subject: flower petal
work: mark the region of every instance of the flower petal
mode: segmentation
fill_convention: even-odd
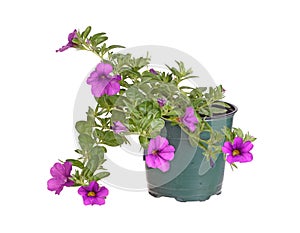
[[[152,154],[152,151],[156,150],[155,141],[154,139],[150,139],[149,145],[148,146],[147,153],[148,155]]]
[[[237,161],[237,157],[239,156],[232,156],[231,154],[226,157],[226,161],[231,164]]]
[[[50,168],[50,173],[53,177],[57,177],[63,179],[65,176],[65,170],[64,166],[60,163],[55,163],[51,169]]]
[[[77,37],[77,31],[76,28],[73,32],[69,33],[68,38],[69,43],[73,43],[72,40]]]
[[[233,149],[240,149],[242,147],[243,143],[243,139],[240,137],[236,137],[234,140],[233,145]]]
[[[223,144],[222,151],[226,154],[230,153],[234,150],[233,149],[231,142],[227,141]]]
[[[154,140],[155,142],[155,150],[158,150],[159,151],[165,148],[169,143],[167,139],[159,135],[155,138],[151,140]]]
[[[69,177],[72,169],[72,163],[67,161],[63,164],[65,171],[65,176],[68,177]]]
[[[97,82],[92,83],[92,94],[96,97],[100,97],[105,94],[105,88],[107,84],[107,81],[104,79],[99,79],[99,81]]]
[[[171,145],[169,145],[167,146],[160,151],[159,152],[159,156],[163,158],[164,160],[168,160],[169,161],[173,159],[174,157],[175,148]]]
[[[156,167],[159,169],[163,172],[167,172],[170,168],[170,163],[168,161],[164,160],[160,165],[161,166]]]
[[[85,186],[81,186],[78,190],[78,194],[82,196],[86,196],[88,192],[85,188]]]
[[[60,190],[57,194],[61,193],[60,192],[63,188],[64,183],[61,180],[54,178],[50,179],[49,179],[47,183],[47,187],[49,191],[55,191]]]
[[[73,186],[75,182],[71,180],[67,179],[69,180],[64,184],[64,186],[69,187]]]
[[[94,197],[93,200],[93,204],[102,205],[106,204],[105,203],[105,198],[101,197]]]
[[[194,125],[198,123],[198,120],[194,114],[194,110],[193,107],[187,107],[185,111],[185,115],[181,118],[181,120],[185,126],[187,126],[191,132],[194,132],[196,129],[196,125]]]
[[[56,52],[62,52],[72,47],[69,42],[68,44],[67,44],[56,50]]]
[[[251,141],[246,141],[242,146],[240,150],[243,154],[243,152],[249,152],[253,147],[253,143],[252,145]]]
[[[93,71],[88,78],[86,82],[88,83],[86,84],[93,84],[94,82],[98,82],[100,78],[98,73],[95,71]]]
[[[99,63],[96,68],[97,73],[100,75],[108,76],[113,70],[113,68],[110,64],[106,63]]]
[[[113,121],[113,126],[111,128],[115,133],[119,134],[119,133],[128,131],[128,129],[124,126],[122,122],[118,121],[114,122]]]
[[[120,81],[121,79],[121,75],[116,75],[112,77],[113,80]]]
[[[192,123],[190,123],[186,124],[186,125],[192,133],[193,132],[196,130],[196,126]]]
[[[99,184],[95,181],[91,181],[89,185],[90,192],[91,191],[98,192],[99,190]]]
[[[239,162],[243,163],[247,162],[251,162],[253,159],[253,157],[252,153],[248,152],[246,153],[242,153],[242,155],[238,157],[241,157],[239,158]]]
[[[110,96],[117,94],[120,90],[120,84],[118,80],[114,79],[111,80],[106,84],[105,89],[105,94],[109,95]]]
[[[153,168],[157,168],[158,165],[156,164],[158,163],[157,160],[158,156],[151,154],[147,154],[149,155],[146,155],[145,161],[148,167]]]
[[[104,197],[108,196],[109,192],[109,190],[104,186],[102,186],[98,192],[97,195],[97,197]]]
[[[95,198],[94,197],[84,196],[83,195],[83,199],[84,205],[93,205],[94,204],[94,200]]]

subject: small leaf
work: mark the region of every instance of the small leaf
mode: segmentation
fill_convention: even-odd
[[[134,86],[130,88],[126,91],[126,97],[131,100],[137,101],[137,102],[142,100],[146,97],[138,90],[138,88]]]
[[[104,155],[106,148],[102,146],[96,146],[92,148],[90,152],[92,157],[98,157],[99,160],[103,160],[104,159]]]
[[[79,154],[83,154],[83,151],[79,149],[76,149],[75,152]]]
[[[90,134],[92,131],[92,126],[85,121],[78,121],[77,123],[76,121],[75,127],[78,133],[83,134]]]
[[[78,136],[79,142],[79,143],[82,149],[88,151],[92,148],[95,142],[93,138],[90,136],[86,134],[81,134]]]
[[[233,168],[238,169],[237,165],[235,163],[231,163],[230,165],[232,170],[233,170],[235,169]]]
[[[88,26],[82,34],[82,38],[85,39],[87,38],[91,30],[91,26]]]
[[[93,176],[93,180],[97,181],[109,176],[111,174],[108,172],[99,172],[101,173],[97,173],[97,174]]]
[[[253,142],[257,139],[256,138],[250,135],[249,132],[245,135],[244,140],[244,141],[248,141]]]
[[[96,155],[94,154],[88,161],[86,165],[82,171],[83,176],[87,178],[88,179],[92,176],[97,169],[99,165],[99,159],[98,155]]]
[[[90,38],[91,45],[92,44],[94,46],[96,46],[100,44],[101,43],[102,43],[108,39],[109,38],[105,36],[104,37],[105,33],[98,33],[94,35]]]
[[[227,109],[225,108],[221,108],[212,106],[211,108],[210,106],[210,110],[212,114],[220,114],[228,112],[227,111]]]
[[[235,135],[241,138],[245,137],[244,136],[244,135],[241,129],[239,128],[234,128],[233,131]]]
[[[226,138],[226,141],[228,141],[232,142],[234,140],[234,136],[231,130],[232,129],[230,129],[226,127],[225,126],[222,130],[222,131],[224,134]]]
[[[153,109],[153,105],[152,101],[144,101],[144,102],[138,105],[137,108],[138,111],[145,116],[147,115],[149,111]]]
[[[143,136],[139,136],[139,141],[142,147],[145,149],[148,147],[149,142],[148,138]]]
[[[190,134],[188,140],[189,138],[189,143],[190,143],[192,147],[194,147],[198,146],[199,141],[199,137],[194,136],[196,135]]]
[[[81,161],[73,159],[68,159],[65,161],[71,162],[73,167],[74,166],[75,166],[81,169],[85,168],[84,167],[84,165]]]
[[[156,137],[158,135],[165,125],[165,124],[164,120],[160,119],[160,118],[156,119],[155,119],[151,121],[150,126],[150,136],[152,137]]]
[[[108,51],[116,48],[126,48],[124,46],[118,45],[112,45],[107,48]]]
[[[119,135],[114,133],[111,131],[105,131],[104,134],[104,136],[102,140],[102,143],[107,145],[110,146],[117,146],[121,145],[124,141],[122,137],[122,136]]]

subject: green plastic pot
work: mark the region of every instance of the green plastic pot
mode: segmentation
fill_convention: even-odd
[[[161,136],[166,137],[170,144],[174,146],[176,150],[174,158],[170,163],[170,170],[164,173],[158,169],[148,168],[146,164],[146,174],[149,194],[155,197],[170,197],[174,198],[178,201],[204,201],[208,199],[213,195],[217,195],[221,193],[221,191],[224,174],[225,161],[222,153],[219,154],[213,166],[203,155],[203,150],[198,147],[192,147],[189,142],[187,134],[184,133],[179,126],[173,126],[168,122],[166,122],[165,127],[161,132]],[[230,104],[231,108],[227,113],[210,118],[206,120],[214,130],[221,131],[225,126],[231,129],[234,115],[237,111],[237,109],[234,105]],[[208,132],[200,134],[200,138],[209,138]]]

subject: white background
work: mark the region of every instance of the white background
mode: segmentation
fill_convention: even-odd
[[[0,6],[1,83],[0,87],[1,119],[0,124],[1,166],[0,170],[1,186],[0,210],[2,214],[0,227],[2,232],[176,232],[182,231],[203,232],[270,232],[276,230],[280,232],[299,232],[299,164],[299,100],[297,81],[300,76],[299,64],[300,60],[300,7],[297,0],[278,0],[175,1],[38,1],[29,0],[25,1],[1,1]],[[227,165],[223,187],[223,193],[205,202],[182,203],[166,198],[155,199],[144,192],[129,192],[110,187],[110,193],[104,206],[84,206],[76,189],[65,189],[59,197],[46,189],[46,182],[50,178],[49,169],[58,158],[74,157],[75,142],[73,132],[73,104],[80,84],[98,60],[93,55],[70,50],[56,55],[55,50],[67,42],[67,34],[76,28],[82,29],[88,25],[93,25],[93,32],[103,31],[108,33],[111,43],[123,44],[127,47],[149,44],[170,46],[186,52],[198,60],[208,71],[217,83],[222,83],[226,90],[226,100],[238,106],[239,110],[235,118],[234,125],[251,131],[258,139],[253,150],[254,159],[252,163],[239,165],[239,170],[232,172]]]

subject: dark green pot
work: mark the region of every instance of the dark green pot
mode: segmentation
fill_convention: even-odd
[[[174,159],[170,163],[170,170],[164,173],[159,170],[146,167],[146,174],[148,185],[148,190],[151,195],[155,197],[160,197],[162,196],[174,198],[179,201],[204,201],[210,198],[210,196],[221,193],[222,184],[223,180],[225,163],[224,157],[222,153],[218,155],[217,159],[212,168],[210,162],[203,155],[203,150],[198,147],[192,147],[189,142],[188,137],[181,129],[179,126],[173,126],[169,123],[167,121],[165,127],[161,133],[161,135],[167,138],[170,144],[174,146],[176,150]],[[231,108],[228,113],[207,119],[207,121],[211,126],[215,130],[221,131],[226,125],[228,128],[232,128],[233,117],[237,110],[235,106],[230,104]],[[209,138],[209,133],[199,135],[203,138]]]

